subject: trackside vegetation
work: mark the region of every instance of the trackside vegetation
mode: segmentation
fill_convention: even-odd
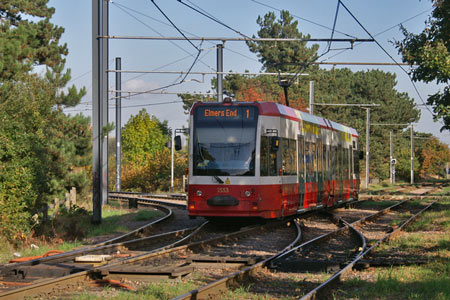
[[[88,186],[91,144],[90,119],[80,115],[70,116],[63,113],[63,108],[77,105],[86,92],[84,88],[66,87],[70,79],[70,70],[64,69],[65,57],[68,53],[67,45],[58,43],[65,29],[49,22],[55,10],[47,6],[47,0],[5,0],[0,3],[0,166],[0,237],[2,242],[7,241],[17,244],[27,239],[33,229],[39,222],[39,216],[44,206],[55,198],[64,199],[64,193],[75,186],[80,194],[86,193]],[[34,70],[38,66],[45,71],[38,74]]]

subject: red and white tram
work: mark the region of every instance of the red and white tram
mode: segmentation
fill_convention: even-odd
[[[188,200],[189,216],[220,217],[242,217],[279,218],[322,207],[330,207],[340,203],[357,199],[360,185],[358,135],[355,129],[276,103],[252,102],[234,102],[230,100],[220,103],[196,103],[192,108],[190,114],[189,175]]]

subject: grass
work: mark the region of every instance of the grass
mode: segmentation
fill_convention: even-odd
[[[135,292],[121,291],[114,293],[110,290],[107,289],[102,292],[101,295],[92,293],[84,293],[74,296],[69,299],[76,300],[91,300],[104,299],[106,298],[116,300],[138,300],[142,299],[155,300],[165,300],[172,299],[187,292],[196,288],[195,283],[191,280],[183,280],[181,281],[164,281],[155,283],[151,283]]]
[[[386,208],[393,205],[398,203],[398,201],[394,201],[386,200],[380,201],[366,200],[368,201],[364,201],[359,204],[358,205],[359,208],[366,208],[370,209],[377,208]]]
[[[153,210],[139,210],[135,218],[136,221],[143,221],[155,219],[161,216],[161,214],[159,211]]]
[[[35,236],[30,238],[18,248],[16,250],[5,241],[0,241],[0,263],[4,263],[13,258],[13,253],[18,252],[23,257],[38,256],[42,255],[51,250],[69,251],[75,248],[82,246],[88,238],[107,235],[125,233],[131,229],[123,224],[131,224],[137,221],[149,221],[158,218],[162,212],[151,210],[142,209],[138,211],[131,211],[113,206],[103,206],[102,213],[102,224],[96,225],[91,223],[92,216],[91,212],[79,207],[72,209],[68,212],[64,211],[54,217],[51,221],[41,225],[35,232]],[[32,247],[32,244],[38,245],[38,248]]]
[[[434,194],[436,195],[450,195],[450,186],[446,186],[444,187],[439,191]]]
[[[450,275],[448,265],[441,262],[436,262],[420,266],[406,266],[394,268],[382,268],[377,271],[374,281],[370,281],[358,279],[353,279],[346,281],[343,285],[334,295],[334,299],[377,299],[381,300],[386,299],[392,300],[397,299],[432,299],[439,300],[450,299]]]
[[[381,300],[412,299],[430,299],[439,300],[450,299],[450,237],[449,233],[450,227],[450,198],[442,198],[432,209],[421,216],[419,220],[408,227],[408,231],[376,249],[377,253],[386,253],[393,256],[404,255],[425,259],[426,264],[384,268],[378,268],[361,272],[343,281],[341,287],[334,292],[334,299],[377,299]]]

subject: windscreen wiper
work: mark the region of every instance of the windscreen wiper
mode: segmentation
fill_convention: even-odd
[[[221,180],[217,175],[213,175],[214,179],[219,183],[222,184],[225,182]]]

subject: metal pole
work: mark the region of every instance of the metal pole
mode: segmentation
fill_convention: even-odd
[[[173,194],[174,186],[174,141],[175,131],[173,128],[172,132],[171,143],[171,186],[170,190]]]
[[[411,184],[414,184],[414,133],[413,126],[412,123],[410,128],[411,138]]]
[[[310,109],[309,113],[311,114],[315,113],[313,112],[314,98],[314,81],[310,81],[309,96],[309,105]]]
[[[366,118],[366,189],[368,189],[369,185],[369,161],[370,145],[370,141],[369,137],[370,133],[370,108],[366,108],[366,113],[367,111]]]
[[[392,161],[393,163],[393,133],[391,129],[390,134],[390,162],[389,160],[390,168],[390,183],[392,184],[394,183],[393,176],[393,166],[394,168]]]
[[[117,72],[115,77],[116,81],[116,95],[115,93],[116,99],[116,190],[118,193],[121,189],[121,73]],[[121,70],[121,58],[116,56],[116,70]]]
[[[217,101],[222,103],[223,99],[223,74],[218,73],[217,78]],[[217,72],[223,72],[223,44],[218,44],[217,47]]]
[[[107,133],[103,133],[103,128],[107,125],[108,119],[108,75],[107,71],[108,67],[108,39],[98,37],[108,35],[108,1],[102,0],[92,0],[92,59],[93,69],[92,85],[93,91],[92,95],[93,99],[93,157],[92,161],[93,165],[93,215],[92,222],[97,224],[101,223],[102,207],[107,201],[107,153]]]

